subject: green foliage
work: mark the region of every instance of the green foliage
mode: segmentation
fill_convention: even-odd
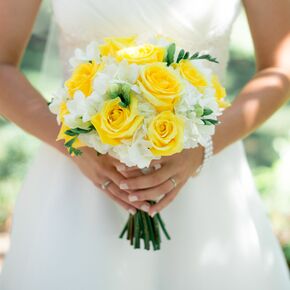
[[[64,133],[69,136],[78,136],[80,134],[85,134],[91,132],[93,130],[93,126],[90,126],[89,129],[76,128],[70,129],[65,131]]]
[[[210,61],[210,62],[219,63],[216,58],[213,57],[209,54],[205,54],[203,55],[198,52],[194,53],[190,58],[191,60],[198,59],[204,59]]]
[[[74,147],[73,146],[74,142],[75,143],[77,139],[78,134],[77,136],[71,139],[64,144],[65,147],[67,147],[70,154],[75,154],[73,155],[78,156],[82,154],[82,151]]]
[[[190,56],[190,52],[183,49],[181,49],[178,54],[176,61],[176,63],[178,63],[183,59],[188,59],[192,60],[197,59],[204,59],[210,61],[210,62],[219,63],[216,58],[213,57],[209,54],[200,54],[200,52],[197,52],[193,54]],[[175,43],[172,43],[168,46],[167,50],[166,61],[168,66],[173,63],[174,63],[174,58],[176,47]]]
[[[176,48],[176,44],[175,43],[171,43],[167,48],[166,58],[167,66],[171,65],[174,61],[174,57]]]
[[[210,119],[202,119],[203,123],[206,125],[215,125],[219,123],[219,121],[218,120]]]
[[[115,84],[111,85],[110,90],[109,88],[108,94],[111,99],[114,99],[119,97],[121,99],[120,106],[125,107],[125,108],[129,106],[131,101],[131,88],[129,84],[123,83],[119,83],[121,84]]]

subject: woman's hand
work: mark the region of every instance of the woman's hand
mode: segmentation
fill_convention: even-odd
[[[120,181],[120,188],[129,192],[129,200],[133,202],[139,201],[154,200],[164,195],[156,204],[151,206],[149,212],[151,216],[165,208],[175,198],[182,187],[191,176],[195,175],[197,168],[201,165],[203,158],[203,147],[200,146],[194,149],[186,149],[179,153],[168,157],[163,157],[159,160],[155,160],[150,164],[150,168],[152,168],[148,174],[142,174],[139,169],[133,168],[127,168],[122,171],[122,174],[127,178]]]
[[[132,214],[136,213],[136,208],[141,209],[144,211],[148,211],[150,206],[148,202],[144,201],[134,202],[129,201],[128,196],[128,192],[120,189],[119,184],[124,178],[116,169],[121,169],[125,166],[116,159],[108,155],[97,155],[96,151],[90,148],[82,148],[82,155],[72,157],[72,159],[76,164],[85,176],[87,176],[94,184],[96,186],[104,192],[111,198],[128,211]],[[102,184],[107,181],[111,181],[111,182],[106,189],[102,189]]]

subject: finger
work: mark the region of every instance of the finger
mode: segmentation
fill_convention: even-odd
[[[135,191],[131,193],[130,193],[128,197],[129,201],[139,201],[150,200],[154,200],[162,195],[166,194],[173,190],[175,186],[171,180],[169,180],[171,179],[167,180],[163,183],[162,184],[155,187],[143,190]]]
[[[116,159],[113,159],[112,161],[115,167],[119,172],[128,171],[133,171],[139,169],[139,170],[141,169],[136,166],[130,166],[130,167],[120,161]]]
[[[158,202],[150,207],[149,214],[149,215],[153,217],[154,215],[162,210],[167,206],[174,200],[178,193],[181,187],[182,186],[176,186],[172,191],[168,193]]]
[[[135,178],[123,179],[120,184],[120,188],[125,190],[129,189],[130,190],[137,190],[149,188],[157,186],[163,183],[167,180],[172,176],[175,175],[174,172],[177,169],[171,166],[165,166],[160,169],[151,173],[141,176]]]
[[[122,176],[124,176],[126,178],[131,178],[141,176],[143,175],[143,172],[140,170],[135,170],[133,171],[126,171],[120,172]]]
[[[105,171],[104,174],[105,175],[108,177],[106,178],[112,181],[117,185],[119,186],[119,184],[120,184],[123,179],[124,181],[124,177],[123,175],[112,168],[110,169]]]
[[[144,211],[147,212],[149,211],[151,205],[148,202],[144,201],[137,201],[139,202],[130,201],[128,197],[129,196],[127,192],[125,192],[119,188],[119,187],[112,183],[108,186],[108,190],[115,196],[120,199],[124,202],[129,204],[134,207]]]
[[[134,215],[136,212],[136,208],[135,208],[131,205],[123,201],[116,196],[112,194],[109,190],[105,190],[104,192],[113,200],[123,208],[131,214]]]

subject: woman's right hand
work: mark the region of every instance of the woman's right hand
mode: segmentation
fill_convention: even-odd
[[[124,180],[124,176],[120,174],[120,172],[124,166],[121,162],[111,156],[107,154],[98,156],[95,150],[87,147],[85,148],[81,148],[82,154],[79,156],[75,156],[71,157],[76,164],[84,175],[90,179],[94,184],[97,187],[108,195],[112,199],[129,212],[133,214],[136,212],[136,209],[140,209],[144,211],[148,211],[150,207],[149,203],[145,201],[139,202],[130,202],[128,198],[129,195],[127,191],[123,190],[119,187],[121,180]],[[111,181],[111,182],[106,189],[102,189],[102,184],[107,180]]]

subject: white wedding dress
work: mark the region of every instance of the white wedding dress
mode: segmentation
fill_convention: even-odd
[[[172,237],[171,241],[163,240],[160,251],[133,250],[126,239],[120,240],[118,236],[127,218],[128,214],[94,186],[87,178],[83,176],[73,162],[45,144],[41,146],[16,202],[12,227],[11,248],[6,258],[0,281],[0,290],[180,290],[290,290],[290,283],[287,268],[280,246],[272,231],[265,211],[254,184],[241,140],[214,156],[198,177],[190,179],[177,197],[161,214]],[[242,5],[238,0],[53,0],[54,17],[60,29],[61,56],[64,63],[76,47],[82,47],[91,40],[113,35],[120,35],[160,33],[173,38],[183,47],[192,51],[207,50],[221,62],[213,68],[222,78],[227,64],[229,40],[232,25]],[[66,65],[63,74],[69,73]]]

